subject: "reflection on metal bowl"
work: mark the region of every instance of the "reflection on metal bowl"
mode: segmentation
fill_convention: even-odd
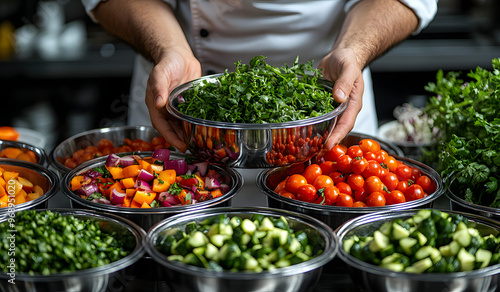
[[[217,78],[220,74],[203,77],[182,85],[176,88],[170,95],[167,110],[178,119],[180,126],[183,130],[184,138],[188,146],[188,150],[198,158],[213,164],[231,167],[246,168],[264,168],[287,165],[308,160],[320,151],[337,122],[337,118],[347,107],[348,101],[341,104],[332,112],[316,117],[291,122],[279,123],[257,124],[231,123],[205,120],[189,116],[178,111],[179,97],[184,92],[191,89],[194,83],[198,83],[204,81],[217,82]],[[325,80],[319,80],[326,88],[331,88],[331,83]]]
[[[333,259],[338,251],[337,237],[330,228],[321,222],[308,216],[287,211],[262,207],[229,207],[227,208],[215,208],[198,211],[171,217],[159,223],[149,230],[145,242],[145,247],[147,251],[155,261],[162,265],[163,277],[171,291],[182,292],[220,292],[273,291],[286,291],[291,292],[308,291],[318,282],[323,266]],[[308,238],[315,237],[324,243],[324,252],[310,260],[286,267],[257,273],[251,272],[216,271],[168,260],[166,256],[157,249],[156,245],[163,232],[172,228],[184,229],[186,223],[194,221],[201,222],[207,218],[225,213],[230,216],[238,216],[242,218],[249,218],[254,214],[260,214],[277,218],[284,216],[293,230],[303,230],[308,234]]]
[[[361,291],[372,292],[423,292],[459,291],[482,292],[493,292],[500,290],[500,264],[468,272],[442,273],[431,273],[417,274],[402,272],[395,272],[361,261],[340,248],[338,255],[341,260],[346,263],[353,282]],[[408,210],[404,211],[390,211],[364,215],[347,222],[336,231],[339,238],[340,247],[345,239],[353,235],[365,236],[374,232],[385,222],[400,218],[404,220],[416,214],[418,210]],[[500,233],[500,222],[476,215],[452,211],[444,211],[448,213],[459,213],[465,217],[471,222],[476,224],[476,228],[484,235],[491,234],[497,237]]]

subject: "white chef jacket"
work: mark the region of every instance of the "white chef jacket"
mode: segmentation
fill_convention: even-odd
[[[266,56],[269,64],[280,67],[286,64],[291,65],[298,55],[300,64],[311,60],[316,67],[323,57],[330,51],[339,31],[346,12],[359,0],[258,0],[254,1],[248,0],[163,0],[171,6],[196,57],[201,63],[202,75],[208,75],[234,69],[234,63],[238,61],[248,64],[251,58],[258,55]],[[136,58],[130,93],[128,124],[135,125],[151,125],[147,108],[144,101],[148,76],[154,65],[140,55]],[[369,69],[363,71],[365,86],[363,98],[363,107],[357,118],[353,131],[372,135],[376,134],[378,124]],[[419,18],[419,26],[414,35],[427,26],[437,12],[437,0],[400,0],[413,10]],[[91,11],[101,0],[82,0],[88,14],[94,20]]]

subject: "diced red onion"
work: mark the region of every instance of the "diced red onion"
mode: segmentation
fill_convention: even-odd
[[[206,177],[205,180],[205,188],[209,189],[210,190],[214,190],[219,188],[220,186],[220,184],[218,180],[213,177]]]
[[[99,198],[98,201],[99,199],[99,203],[105,204],[108,205],[112,205],[112,203],[108,200],[104,198]]]
[[[152,191],[151,187],[146,181],[138,180],[137,180],[134,186],[137,189],[142,190],[147,192],[151,192]]]
[[[146,169],[141,169],[137,177],[138,180],[142,180],[143,181],[148,182],[154,179],[154,175],[145,170]]]
[[[160,149],[155,149],[152,155],[152,158],[157,159],[163,161],[168,161],[170,158],[170,150],[162,148],[158,148]]]
[[[179,95],[178,98],[177,97],[179,103],[181,103],[185,102],[185,98],[184,100],[183,96]]]
[[[94,170],[89,170],[85,172],[84,176],[86,176],[92,178],[96,178],[102,176],[102,174],[101,173]]]
[[[129,155],[122,157],[119,159],[119,164],[123,167],[125,167],[136,164],[135,163],[135,159],[132,155]]]
[[[94,193],[99,192],[99,189],[97,185],[93,183],[92,184],[88,184],[81,186],[81,188],[79,190],[80,193],[86,197],[87,197]]]
[[[115,205],[118,204],[123,204],[126,194],[126,193],[118,191],[116,188],[114,188],[111,194],[111,198],[110,199],[111,203]]]
[[[189,164],[188,163],[187,168],[188,169],[186,173],[186,174],[190,175],[191,174],[195,174],[197,171],[197,167],[193,165]]]
[[[94,203],[99,203],[99,199],[95,198],[96,199],[92,199],[91,202]]]
[[[231,188],[230,187],[228,184],[222,183],[221,183],[219,188],[222,193],[225,194],[229,192]]]
[[[109,154],[106,160],[106,166],[111,167],[115,167],[119,165],[120,161],[120,157],[117,155],[113,153],[111,154]]]
[[[199,163],[195,163],[192,165],[197,167],[197,171],[199,171],[201,177],[202,176],[206,176],[208,168],[208,162],[197,162]]]
[[[164,162],[164,169],[171,169],[175,170],[177,175],[182,175],[186,174],[188,169],[186,160],[184,159],[176,159],[172,160],[169,160]]]

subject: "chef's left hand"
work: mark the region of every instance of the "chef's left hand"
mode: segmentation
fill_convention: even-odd
[[[340,103],[349,98],[348,106],[341,115],[338,120],[336,125],[325,146],[326,149],[330,149],[337,144],[353,129],[356,118],[362,107],[362,99],[364,88],[364,83],[362,73],[362,68],[359,64],[353,50],[349,49],[335,49],[323,58],[318,67],[323,69],[323,76],[328,80],[334,82],[333,91],[334,100]]]

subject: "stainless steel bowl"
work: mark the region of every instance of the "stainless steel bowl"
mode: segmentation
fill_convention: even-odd
[[[184,140],[188,146],[188,150],[199,159],[218,165],[241,168],[264,168],[288,165],[295,162],[302,162],[308,160],[320,151],[336,124],[338,116],[347,108],[348,100],[341,104],[333,111],[321,116],[291,122],[262,124],[231,123],[205,120],[189,116],[178,111],[179,97],[186,91],[191,89],[195,83],[199,83],[203,81],[216,82],[221,73],[200,78],[177,87],[170,95],[167,108],[170,114],[177,118],[180,126],[183,130]],[[332,83],[325,80],[320,80],[323,86],[332,89]]]
[[[43,166],[47,166],[48,164],[48,158],[46,154],[44,149],[27,143],[15,141],[4,140],[0,140],[0,151],[6,148],[10,147],[29,150],[33,151],[36,155],[37,159],[36,163]]]
[[[259,188],[267,197],[268,206],[274,208],[289,210],[306,214],[316,218],[327,224],[334,229],[351,219],[366,214],[376,212],[391,210],[401,210],[432,207],[434,201],[442,195],[444,191],[442,180],[439,174],[432,168],[415,160],[392,154],[396,159],[401,161],[410,166],[418,168],[422,172],[429,176],[434,182],[436,186],[436,191],[424,198],[418,200],[402,203],[377,207],[344,207],[314,204],[284,197],[274,192],[277,185],[290,174],[291,166],[282,167],[260,171],[256,182]],[[345,142],[344,145],[348,146],[353,144]],[[359,138],[363,136],[353,135]],[[358,140],[352,138],[352,142]],[[381,143],[383,150],[385,146]]]
[[[142,243],[146,235],[145,231],[131,221],[112,214],[102,213],[89,210],[63,209],[51,209],[52,212],[58,212],[65,216],[73,216],[80,219],[100,222],[100,226],[103,231],[108,233],[112,233],[126,243],[132,252],[125,257],[109,264],[94,268],[68,273],[62,273],[47,275],[32,275],[19,273],[15,273],[15,285],[8,282],[10,276],[5,273],[0,274],[0,291],[80,291],[125,291],[126,286],[131,277],[127,270],[144,255],[145,251]]]
[[[52,171],[40,165],[19,160],[12,159],[0,158],[0,167],[6,170],[19,172],[18,173],[23,177],[29,180],[35,185],[39,185],[45,191],[43,195],[35,199],[15,206],[15,211],[19,211],[31,209],[44,209],[48,207],[48,201],[59,191],[59,177]],[[0,218],[1,218],[11,211],[9,207],[5,208],[0,208]]]
[[[51,166],[62,176],[63,175],[71,170],[62,163],[64,158],[72,156],[75,151],[86,148],[88,146],[96,146],[101,139],[108,139],[116,145],[122,144],[125,138],[134,139],[141,139],[147,141],[151,141],[152,138],[161,136],[153,127],[145,126],[121,126],[117,127],[114,127],[95,129],[83,132],[70,137],[63,141],[52,150],[49,156]]]
[[[231,182],[230,191],[223,195],[214,199],[189,205],[170,207],[146,208],[138,208],[120,207],[91,202],[80,197],[71,190],[70,185],[71,180],[74,176],[96,167],[104,166],[107,157],[101,157],[88,162],[81,165],[66,174],[61,181],[61,191],[70,199],[71,207],[76,208],[91,209],[110,213],[118,215],[128,219],[137,224],[145,230],[147,230],[158,222],[173,215],[203,209],[231,205],[231,200],[239,191],[243,185],[243,179],[241,175],[232,169],[209,165],[209,169],[214,169],[223,177]],[[177,159],[186,157],[186,155],[178,153],[171,153],[171,159]],[[141,152],[138,156],[151,156],[153,152]]]
[[[354,284],[363,291],[368,292],[382,291],[387,292],[420,292],[424,291],[429,292],[454,291],[487,292],[500,291],[500,264],[481,269],[468,272],[415,274],[402,272],[394,272],[359,260],[340,248],[338,256],[346,264]],[[347,222],[336,231],[341,247],[344,240],[352,235],[365,236],[375,231],[385,222],[394,220],[398,218],[408,218],[416,214],[418,210],[406,210],[404,211],[388,211],[365,215],[354,219]],[[476,228],[484,235],[491,234],[498,236],[500,232],[500,222],[471,214],[445,210],[449,213],[458,213],[466,217],[469,221],[477,224]]]
[[[450,181],[447,184],[446,195],[450,201],[450,210],[460,211],[464,212],[478,215],[500,221],[500,209],[482,205],[472,203],[467,201],[462,198],[464,194],[459,194],[460,187],[453,176],[446,179]]]
[[[172,291],[180,292],[184,291],[189,292],[230,292],[237,291],[241,292],[250,291],[285,291],[289,292],[300,291],[308,291],[313,288],[318,281],[322,271],[322,267],[334,258],[338,250],[338,240],[332,229],[321,222],[309,216],[287,211],[262,207],[244,207],[230,208],[216,208],[198,211],[171,217],[162,221],[149,230],[145,242],[145,247],[150,256],[163,267],[163,278]],[[249,218],[254,214],[260,214],[275,217],[284,216],[294,230],[305,230],[309,236],[320,236],[324,242],[324,252],[311,260],[287,267],[258,273],[240,272],[218,272],[198,267],[167,260],[166,256],[156,249],[156,244],[163,232],[171,228],[184,228],[186,223],[193,221],[200,222],[209,217],[216,216],[220,214],[227,214],[231,216],[239,216],[243,218]]]

